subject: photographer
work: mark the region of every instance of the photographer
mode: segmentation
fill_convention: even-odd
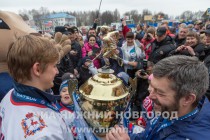
[[[146,55],[146,59],[148,59],[152,49],[152,44],[151,46],[152,43],[155,39],[154,35],[155,37],[155,28],[153,27],[149,27],[146,32],[142,40],[141,41],[144,47],[145,55]]]
[[[148,81],[149,75],[153,74],[152,73],[152,69],[154,65],[152,62],[145,60],[143,60],[142,63],[142,69],[141,69],[136,72],[137,82],[137,89],[134,99],[132,110],[135,111],[140,111],[142,110],[142,106],[141,108],[144,98],[145,100],[145,97],[149,95],[148,89],[149,85]]]

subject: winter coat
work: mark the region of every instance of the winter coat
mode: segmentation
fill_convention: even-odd
[[[176,49],[174,40],[169,36],[166,36],[166,38],[160,42],[156,42],[158,41],[156,39],[152,44],[152,50],[148,60],[154,63],[155,64],[162,59],[167,57],[171,51]]]
[[[93,54],[89,57],[92,59],[93,59],[97,56],[95,55],[100,52],[100,48],[97,44],[96,42],[94,46],[91,46],[88,42],[86,43],[85,43],[83,48],[82,49],[82,57],[88,56],[88,52],[93,51]],[[93,62],[93,63],[96,68],[100,68],[101,66],[100,59],[95,59]]]
[[[157,133],[155,132],[157,131],[152,131],[150,135],[152,135],[151,140],[196,140],[209,140],[210,134],[209,132],[210,128],[210,123],[209,119],[210,117],[210,113],[209,109],[210,107],[210,103],[208,99],[206,98],[205,98],[203,104],[201,101],[201,105],[199,108],[199,112],[183,120],[179,120],[169,126],[164,128]],[[146,137],[145,132],[147,132],[147,130],[151,128],[150,122],[149,124],[148,122],[145,130],[143,133],[135,134],[131,134],[130,137],[131,140],[146,140],[145,135]],[[161,122],[158,122],[157,125],[160,125]]]

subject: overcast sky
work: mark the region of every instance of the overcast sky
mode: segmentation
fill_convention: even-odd
[[[199,10],[204,11],[208,8],[210,8],[210,0],[102,0],[101,8],[101,12],[102,11],[110,10],[113,11],[117,8],[122,16],[124,12],[132,10],[138,10],[141,14],[143,9],[148,9],[154,13],[154,12],[158,13],[157,12],[161,11],[170,15],[170,16],[174,16],[179,15],[184,11],[189,10],[194,12],[199,11]],[[67,10],[68,11],[81,11],[96,10],[99,8],[100,0],[0,0],[0,10],[12,11],[18,13],[19,10],[27,9],[25,10],[37,9],[37,10],[41,7],[45,7],[52,11],[52,10],[57,11]]]

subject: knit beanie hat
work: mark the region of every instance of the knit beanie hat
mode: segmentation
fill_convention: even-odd
[[[68,87],[68,81],[73,78],[74,78],[74,75],[71,73],[65,73],[62,77],[62,82],[59,89],[59,94],[64,87]]]

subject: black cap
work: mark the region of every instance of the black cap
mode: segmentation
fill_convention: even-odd
[[[73,28],[68,28],[68,31],[72,34],[76,33],[75,32]]]
[[[68,28],[63,26],[56,26],[55,29],[55,33],[58,32],[62,32],[60,33],[64,34],[68,35],[69,33]]]
[[[203,33],[210,34],[210,24],[207,24],[206,26],[206,30],[201,31],[200,33]]]
[[[92,61],[90,57],[88,56],[87,56],[83,58],[82,57],[81,64],[82,65],[86,64],[85,63],[85,62],[90,61]]]
[[[161,36],[165,34],[166,34],[166,27],[161,26],[163,27],[158,27],[157,30],[156,34],[158,35],[156,36]]]

